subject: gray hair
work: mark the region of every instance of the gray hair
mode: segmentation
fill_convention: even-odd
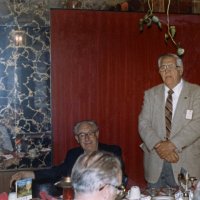
[[[79,157],[74,166],[72,170],[71,179],[72,183],[75,193],[88,193],[92,192],[97,191],[102,187],[109,184],[114,185],[119,185],[119,175],[121,175],[122,177],[121,164],[118,158],[113,154],[108,152],[100,151],[96,151],[90,154],[84,154]]]
[[[75,135],[79,134],[79,130],[82,125],[84,124],[88,124],[90,126],[92,126],[90,127],[94,130],[92,131],[96,131],[99,130],[98,126],[96,122],[92,120],[83,120],[85,121],[81,121],[75,124],[73,131]]]
[[[167,57],[171,57],[176,59],[176,66],[181,67],[183,67],[183,62],[181,58],[175,54],[169,53],[168,54],[164,54],[159,57],[158,60],[158,67],[162,66],[161,65],[162,60]]]

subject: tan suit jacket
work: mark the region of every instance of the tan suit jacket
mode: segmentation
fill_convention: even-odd
[[[183,81],[183,87],[180,95],[178,101],[176,109],[174,115],[172,123],[172,133],[170,139],[175,145],[179,151],[179,156],[180,158],[178,162],[172,165],[174,176],[178,185],[177,177],[182,167],[188,171],[191,176],[194,176],[200,179],[200,86]],[[156,144],[160,141],[165,140],[166,133],[165,126],[165,111],[164,84],[161,84],[146,91],[145,92],[143,107],[141,112],[139,116],[139,133],[144,143],[140,145],[144,152],[144,162],[145,178],[148,182],[153,183],[157,182],[161,172],[163,164],[163,160],[158,156],[154,148],[155,144]],[[188,114],[192,112],[192,116]]]

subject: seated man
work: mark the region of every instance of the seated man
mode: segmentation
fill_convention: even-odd
[[[101,151],[97,151],[90,154],[84,154],[79,157],[76,162],[72,170],[71,180],[75,195],[73,199],[80,200],[103,200],[105,199],[114,200],[118,197],[122,197],[125,193],[125,189],[121,186],[122,180],[122,176],[121,163],[119,159],[113,154],[107,152]]]
[[[67,152],[64,162],[57,166],[55,166],[49,169],[45,169],[34,171],[22,171],[18,172],[12,176],[10,183],[11,185],[13,181],[21,179],[30,177],[31,178],[41,182],[42,181],[54,182],[59,181],[62,177],[69,176],[71,175],[71,171],[78,157],[84,153],[90,153],[99,150],[110,152],[117,156],[120,160],[122,164],[123,178],[123,183],[126,184],[127,180],[127,179],[124,172],[124,165],[121,157],[122,155],[121,149],[119,146],[113,145],[109,145],[103,144],[98,142],[99,134],[99,130],[97,124],[93,121],[89,121],[85,120],[87,121],[82,121],[77,123],[74,127],[74,134],[75,138],[80,145],[80,147],[77,147],[72,149]]]

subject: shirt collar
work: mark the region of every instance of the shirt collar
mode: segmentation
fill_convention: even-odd
[[[175,94],[179,94],[181,92],[183,85],[183,80],[181,79],[179,83],[173,88],[173,90]],[[165,94],[169,93],[168,92],[168,90],[170,90],[165,84]]]

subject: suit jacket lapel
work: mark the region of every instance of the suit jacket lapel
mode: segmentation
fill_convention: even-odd
[[[164,130],[159,133],[162,137],[164,135],[165,137],[165,105],[164,100],[165,102],[164,91],[164,84],[162,84],[156,92],[155,99],[155,104],[157,108],[157,112],[156,112],[158,116],[157,115],[159,123],[161,130]]]
[[[186,120],[186,111],[188,108],[189,103],[190,99],[189,94],[189,88],[187,82],[184,82],[184,84],[180,95],[178,101],[176,109],[174,115],[172,127],[172,133],[175,134],[181,129]]]

